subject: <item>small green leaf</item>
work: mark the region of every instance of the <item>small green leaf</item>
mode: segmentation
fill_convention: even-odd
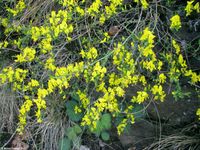
[[[78,105],[77,102],[73,101],[68,101],[66,105],[67,109],[66,112],[70,120],[78,122],[76,121],[80,121],[83,115],[82,113],[75,113],[74,109],[76,105],[77,106]]]
[[[108,132],[103,132],[101,133],[101,137],[104,141],[108,141],[110,138],[110,136]]]
[[[67,138],[62,138],[59,142],[59,150],[70,150],[71,148],[71,141]]]
[[[75,134],[79,134],[83,131],[82,130],[79,125],[76,125],[73,127],[75,132],[77,133]]]
[[[96,134],[97,137],[99,137],[103,129],[103,127],[100,121],[98,120],[96,125],[96,129],[93,131],[91,131],[95,134]]]
[[[135,104],[137,105],[134,105],[133,112],[135,119],[141,118],[145,116],[145,111],[142,109],[144,109],[143,105],[139,104]]]
[[[73,140],[77,138],[76,132],[75,131],[73,127],[69,127],[68,129],[67,127],[67,133],[66,134],[69,139],[73,141]]]
[[[110,129],[111,127],[111,115],[108,113],[104,114],[103,114],[101,119],[101,123],[104,129]]]

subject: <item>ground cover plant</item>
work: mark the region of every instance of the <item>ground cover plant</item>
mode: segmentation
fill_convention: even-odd
[[[9,93],[14,100],[0,107],[10,113],[15,111],[12,120],[3,119],[1,128],[2,132],[8,126],[8,122],[13,121],[12,130],[23,136],[27,131],[31,132],[33,140],[37,142],[32,144],[33,148],[54,149],[65,147],[65,149],[78,149],[81,145],[81,136],[86,133],[100,138],[107,142],[110,138],[109,130],[114,127],[119,135],[122,134],[127,125],[136,123],[137,119],[145,115],[145,107],[141,104],[145,102],[158,101],[164,102],[167,94],[171,93],[176,101],[191,94],[182,92],[182,83],[191,85],[195,88],[195,92],[199,94],[200,89],[199,85],[200,79],[199,68],[192,64],[193,60],[197,65],[200,61],[200,40],[199,36],[200,28],[200,3],[196,0],[185,1],[173,0],[148,0],[79,0],[35,0],[0,0],[0,23],[0,82],[2,95]],[[179,35],[183,27],[194,32],[193,37],[188,40],[184,40]],[[136,87],[136,91],[132,93],[132,99],[127,99],[126,92],[129,87]],[[50,131],[54,133],[55,137],[51,137],[50,145],[46,144]],[[196,109],[196,115],[200,120],[200,109]],[[168,91],[163,88],[164,84],[173,89]],[[6,101],[2,99],[1,103]]]

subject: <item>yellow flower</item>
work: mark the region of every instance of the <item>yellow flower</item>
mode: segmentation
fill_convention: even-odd
[[[78,7],[77,5],[76,10],[80,15],[80,16],[84,16],[84,10],[82,8],[81,9],[79,5]]]
[[[30,87],[30,88],[39,86],[39,82],[37,80],[33,79],[30,79],[32,80],[28,83],[28,87]]]
[[[118,86],[118,87],[115,88],[116,94],[120,97],[124,96],[125,92],[122,88]]]
[[[145,86],[147,84],[145,76],[142,75],[139,79],[140,82]]]
[[[100,0],[95,0],[88,9],[87,11],[89,15],[94,16],[98,13],[99,13],[100,9],[100,8],[102,5],[102,1]]]
[[[176,29],[177,30],[181,28],[181,20],[179,15],[174,15],[173,18],[172,16],[170,20],[171,22],[170,28],[172,29]]]
[[[45,69],[49,69],[49,70],[53,71],[57,68],[56,67],[54,64],[55,60],[51,57],[47,59],[45,65]]]
[[[26,62],[30,62],[34,60],[36,52],[36,50],[32,48],[27,47],[21,51],[23,52],[15,57],[17,57],[18,58],[14,61],[17,62],[21,62],[19,63]]]
[[[37,96],[38,94],[38,98],[44,98],[48,95],[48,91],[45,89],[43,89],[39,88],[38,91]]]
[[[102,67],[98,61],[93,68],[91,81],[93,81],[97,78],[95,77],[98,77],[98,79],[102,80],[105,75],[105,74],[107,71],[106,67]]]
[[[149,4],[148,4],[146,0],[140,0],[143,8],[146,9],[147,9]]]
[[[105,15],[103,14],[102,13],[99,19],[100,24],[103,25],[105,23],[106,19]]]
[[[91,109],[87,109],[87,111],[85,115],[82,119],[81,125],[83,126],[87,125],[91,127],[89,128],[93,131],[95,128],[96,130],[96,123],[100,118],[100,114],[98,110],[94,107],[89,108]]]
[[[23,10],[26,6],[26,3],[25,5],[24,0],[19,0],[17,4],[14,9],[8,8],[7,7],[7,11],[13,14],[13,16],[15,16],[19,13],[23,11]]]
[[[124,129],[127,125],[127,119],[123,119],[121,123],[117,126],[118,135],[120,135],[124,130]]]
[[[100,91],[105,93],[106,91],[105,84],[106,83],[102,81],[101,84],[100,82],[96,89],[99,93]]]
[[[200,109],[199,107],[196,113],[196,116],[197,114],[199,121],[200,119]]]
[[[74,109],[74,112],[77,114],[82,112],[82,110],[76,105]]]
[[[163,65],[163,62],[159,60],[157,66],[158,70],[162,70],[161,69]]]
[[[178,61],[182,68],[187,68],[187,66],[186,62],[183,58],[182,54],[180,54],[178,58]]]
[[[148,71],[149,69],[151,73],[152,71],[156,70],[156,67],[153,60],[149,61],[143,61],[143,67],[147,69]]]
[[[155,37],[151,31],[150,31],[148,27],[146,27],[143,32],[142,36],[140,37],[140,41],[143,41],[148,40],[149,45],[150,44],[153,44],[154,43],[154,39]]]
[[[83,50],[81,50],[80,54],[82,57],[83,58],[90,59],[94,59],[98,56],[97,49],[95,47],[91,47],[93,48],[90,48],[88,52],[86,52]]]
[[[48,35],[45,39],[41,39],[43,40],[39,43],[40,50],[41,48],[41,53],[43,54],[47,54],[46,53],[51,51],[53,46],[51,44],[52,39],[50,35]]]
[[[159,83],[165,83],[166,79],[166,77],[162,72],[159,76]]]
[[[193,5],[192,5],[194,1],[195,0],[190,0],[192,1],[187,1],[187,5],[186,8],[185,6],[186,16],[188,16],[192,13],[193,9]]]
[[[160,99],[161,102],[163,102],[166,95],[164,91],[163,90],[162,86],[160,85],[154,85],[151,90],[154,95],[155,95],[154,98],[156,100]]]
[[[177,56],[180,52],[180,47],[174,39],[173,38],[172,43],[173,47],[175,48]]]
[[[37,98],[39,99],[35,99],[32,101],[34,101],[37,107],[37,112],[36,110],[35,114],[37,118],[37,122],[40,123],[42,122],[41,109],[46,109],[46,101],[40,97]]]
[[[14,76],[16,80],[16,81],[23,82],[25,78],[28,71],[29,70],[25,70],[18,68],[15,70],[15,75]]]
[[[79,90],[78,89],[77,93],[83,106],[83,108],[85,108],[86,109],[90,103],[90,99],[87,97],[86,93],[83,92]]]
[[[149,97],[147,92],[143,91],[138,91],[137,93],[137,97],[133,96],[131,100],[131,102],[135,103],[135,102],[139,104],[143,103],[148,97]]]
[[[200,11],[199,2],[197,2],[194,7],[194,11],[195,10],[198,12],[196,13],[200,13]]]
[[[199,81],[200,81],[199,77],[196,72],[192,72],[191,77],[191,82],[194,84],[198,82]]]
[[[25,96],[25,98],[26,100],[20,108],[19,113],[19,127],[17,129],[18,132],[22,133],[26,124],[26,118],[27,114],[30,110],[32,106],[33,105],[32,100],[31,101],[28,97],[27,100]]]

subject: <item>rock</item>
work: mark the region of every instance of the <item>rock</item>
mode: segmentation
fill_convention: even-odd
[[[196,115],[196,111],[200,105],[199,102],[198,96],[194,93],[194,89],[191,87],[188,86],[186,87],[187,86],[183,87],[183,93],[187,92],[191,92],[191,96],[190,97],[186,97],[182,99],[180,99],[176,101],[175,100],[171,94],[166,96],[166,97],[164,102],[154,101],[151,102],[150,105],[146,103],[146,105],[149,105],[146,110],[152,120],[158,121],[159,119],[163,122],[173,126],[179,126],[185,124],[187,124],[193,121],[197,118]],[[165,87],[165,92],[167,89],[167,87]]]
[[[11,145],[11,150],[17,150],[15,149],[22,150],[28,150],[29,146],[29,145],[22,141],[22,140],[21,136],[17,135],[16,135],[11,144],[12,146]]]
[[[90,150],[90,148],[86,147],[88,146],[82,145],[81,145],[79,150]]]
[[[154,123],[152,123],[144,119],[143,120],[137,121],[132,125],[128,131],[129,132],[125,132],[120,136],[120,140],[123,146],[128,149],[132,146],[138,150],[139,150],[149,146],[154,140],[158,138],[160,134],[166,134],[165,131],[175,127],[182,127],[185,125],[189,124],[197,119],[196,112],[197,108],[200,107],[199,100],[198,96],[195,93],[195,89],[191,86],[182,86],[182,92],[184,93],[189,92],[192,94],[188,97],[184,97],[183,99],[179,99],[176,101],[172,95],[172,94],[167,95],[164,102],[157,101],[151,100],[153,101],[146,101],[144,104],[144,109],[146,106],[146,111],[147,115],[146,119],[150,120]],[[126,91],[128,96],[127,95],[126,99],[131,99],[131,98],[142,86],[138,87],[132,87],[127,89]],[[169,86],[164,84],[163,88],[167,94],[168,90],[169,91]],[[169,133],[166,133],[171,135],[172,131],[167,131]],[[158,125],[160,122],[161,124],[161,130]],[[170,93],[173,91],[168,92]]]
[[[156,136],[156,129],[154,125],[152,123],[145,120],[141,120],[139,121],[138,121],[131,126],[129,130],[128,128],[128,132],[125,132],[119,137],[120,141],[125,148],[128,147],[133,146],[138,150],[142,149],[147,146],[153,142]]]

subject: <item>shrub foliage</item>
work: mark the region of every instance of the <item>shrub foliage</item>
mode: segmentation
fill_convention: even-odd
[[[181,84],[180,80],[186,80],[188,84],[192,84],[199,91],[200,76],[197,70],[188,65],[187,54],[192,53],[192,54],[199,53],[199,47],[189,47],[187,41],[183,41],[176,34],[185,26],[189,28],[186,23],[190,20],[198,22],[200,9],[198,0],[192,0],[179,4],[176,0],[158,1],[134,0],[130,1],[116,0],[110,0],[106,1],[98,0],[82,0],[78,1],[74,0],[55,0],[33,1],[23,0],[4,1],[0,1],[1,10],[0,15],[0,54],[2,60],[9,59],[9,63],[1,65],[0,80],[2,85],[7,85],[17,94],[20,107],[18,117],[19,121],[17,129],[21,134],[29,121],[33,123],[35,119],[39,124],[48,116],[50,111],[66,117],[77,125],[70,127],[67,131],[68,138],[63,139],[69,142],[82,132],[81,126],[105,140],[109,140],[109,135],[108,131],[112,126],[114,118],[120,118],[115,124],[119,135],[127,125],[135,122],[135,117],[138,104],[142,104],[149,101],[164,101],[167,93],[162,85],[171,85],[175,87],[171,92],[177,101],[186,94],[181,92]],[[133,86],[137,87],[137,91],[132,93],[132,99],[126,99],[126,92],[128,88]],[[197,114],[200,118],[200,109],[198,109]],[[194,39],[197,44],[199,39]]]

